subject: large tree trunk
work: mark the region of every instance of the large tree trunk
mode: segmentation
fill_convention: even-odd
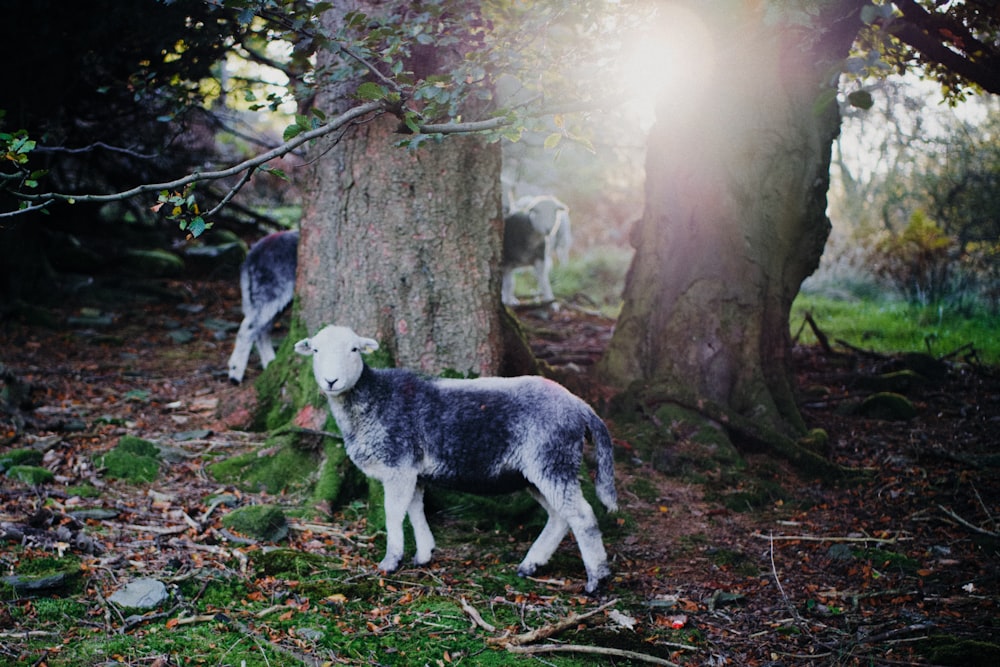
[[[305,206],[301,224],[295,299],[290,339],[311,335],[327,324],[345,325],[376,339],[394,364],[434,374],[447,370],[491,376],[499,371],[504,349],[499,271],[502,228],[499,145],[476,137],[451,137],[410,150],[395,145],[402,138],[399,119],[389,114],[363,119],[336,138],[312,144],[304,186]],[[352,468],[338,439],[324,437],[320,448],[308,444],[309,434],[324,433],[335,427],[309,369],[286,343],[257,384],[261,401],[257,423],[275,432],[275,443],[288,458],[308,452],[316,465],[295,465],[284,488],[312,487],[316,500],[337,501],[352,491]],[[314,104],[331,118],[357,103],[354,94],[359,81],[337,82],[322,79],[337,65],[335,53],[323,52],[316,63],[320,85]],[[370,12],[387,11],[389,6],[366,0],[339,0],[322,18],[332,34],[337,32],[343,12],[358,8]],[[419,64],[427,75],[454,55],[439,49]],[[372,526],[380,525],[378,486],[370,497]]]
[[[498,271],[502,226],[499,144],[471,136],[424,143],[415,152],[393,145],[405,136],[397,133],[402,124],[395,117],[385,116],[353,128],[333,145],[315,145],[302,223],[296,295],[300,315],[311,333],[329,322],[350,326],[364,335],[376,338],[397,364],[433,373],[449,368],[465,373],[497,374],[502,353]],[[408,65],[420,78],[448,71],[463,54],[457,46],[446,48],[416,48]],[[358,9],[372,16],[406,9],[376,0],[338,0],[322,19],[332,34],[341,28],[343,13]],[[321,86],[315,104],[328,113],[344,111],[352,103],[358,80]],[[338,53],[323,52],[316,72],[338,65]]]
[[[500,156],[498,146],[474,137],[455,137],[411,151],[396,147],[398,119],[385,116],[355,129],[315,164],[307,191],[307,205],[302,223],[297,288],[299,312],[311,333],[329,323],[348,325],[364,335],[376,338],[399,365],[435,373],[447,368],[480,374],[496,374],[500,360],[499,282],[497,277],[502,229],[500,194]]]
[[[730,25],[739,29],[719,37],[714,76],[699,99],[690,90],[662,100],[648,141],[645,211],[633,237],[636,252],[625,289],[623,309],[600,370],[617,387],[673,393],[680,402],[695,408],[701,400],[751,420],[774,433],[795,436],[806,431],[792,393],[789,327],[789,309],[803,279],[817,267],[830,227],[825,214],[831,144],[840,128],[836,102],[818,103],[830,90],[830,62],[846,55],[851,36],[792,31],[760,18],[744,15]],[[723,28],[716,17],[711,27]]]

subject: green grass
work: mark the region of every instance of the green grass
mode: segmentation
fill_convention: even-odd
[[[616,316],[620,310],[625,277],[632,257],[632,251],[618,246],[608,246],[588,250],[581,254],[573,256],[567,264],[556,263],[550,273],[550,281],[556,298],[565,301],[580,301],[610,317]],[[515,294],[524,301],[529,300],[537,294],[537,285],[532,269],[519,269],[515,275]]]
[[[43,661],[51,667],[103,664],[143,665],[167,658],[180,665],[306,665],[310,661],[344,664],[422,665],[426,664],[539,665],[534,657],[514,655],[489,640],[546,625],[554,620],[593,609],[599,602],[515,575],[516,562],[528,545],[522,541],[513,544],[511,527],[501,531],[473,534],[478,542],[466,557],[449,559],[428,568],[408,568],[386,577],[373,570],[380,548],[368,544],[358,561],[353,553],[323,555],[288,549],[245,551],[244,560],[210,564],[195,576],[181,575],[160,613],[125,620],[93,594],[114,584],[101,568],[87,573],[88,590],[32,599],[9,599],[5,605],[21,634],[5,639],[5,664],[29,666]],[[561,548],[541,577],[582,576],[583,570],[573,543]],[[658,644],[654,627],[647,634],[627,633],[615,642],[631,650],[666,658],[673,649]],[[606,645],[603,615],[594,626],[568,629],[559,637],[569,643]],[[437,527],[439,542],[451,550],[471,536],[468,524],[447,521]],[[546,657],[545,664],[568,667],[596,664],[589,657],[567,654]],[[620,590],[619,610],[636,618],[643,613],[643,600]],[[496,631],[473,628],[461,600],[466,599]],[[24,562],[29,554],[16,546],[13,554]],[[38,568],[52,559],[39,558]],[[517,557],[497,557],[509,551]]]
[[[927,352],[935,356],[942,356],[971,344],[980,362],[989,365],[1000,365],[1000,317],[982,308],[970,315],[958,313],[946,306],[919,306],[896,300],[880,299],[844,299],[814,294],[801,293],[793,304],[790,319],[792,335],[799,331],[806,312],[811,313],[817,325],[836,349],[838,339],[856,347],[882,353]],[[807,325],[799,336],[799,343],[813,344],[818,341]]]

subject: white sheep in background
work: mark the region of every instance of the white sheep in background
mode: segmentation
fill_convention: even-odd
[[[567,262],[572,238],[568,207],[553,196],[543,195],[517,199],[505,220],[503,251],[501,266],[503,272],[502,283],[502,302],[511,305],[518,303],[514,295],[514,270],[524,266],[532,266],[544,301],[550,301],[554,299],[549,277],[554,253],[562,263]]]
[[[388,573],[397,569],[404,553],[403,520],[408,513],[416,541],[415,565],[429,563],[435,544],[423,510],[424,484],[481,494],[504,493],[526,488],[548,513],[548,522],[517,569],[519,576],[529,576],[548,561],[571,528],[581,551],[587,574],[586,592],[592,593],[610,572],[595,514],[583,495],[578,478],[584,440],[588,431],[596,447],[597,464],[596,487],[598,498],[611,512],[617,508],[611,439],[606,426],[586,403],[555,382],[539,377],[456,379],[429,379],[403,369],[375,370],[365,364],[361,353],[378,349],[377,341],[359,336],[347,327],[329,326],[294,345],[297,353],[313,356],[313,372],[342,433],[349,458],[367,475],[381,481],[384,487],[387,540],[386,553],[378,568]]]
[[[252,348],[256,344],[262,366],[266,368],[275,357],[270,335],[274,321],[284,308],[290,304],[293,298],[297,263],[297,247],[300,234],[296,231],[285,231],[271,234],[262,238],[250,249],[240,271],[243,319],[238,331],[233,351],[228,362],[228,375],[231,382],[238,384],[242,381]]]

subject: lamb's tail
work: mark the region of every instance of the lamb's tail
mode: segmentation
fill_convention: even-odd
[[[617,511],[617,495],[615,485],[613,463],[613,447],[609,431],[603,421],[591,410],[588,419],[588,428],[596,448],[597,470],[595,484],[598,497],[604,506],[611,512]]]

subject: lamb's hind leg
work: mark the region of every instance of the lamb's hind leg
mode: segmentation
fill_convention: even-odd
[[[270,334],[274,321],[270,321],[261,327],[256,337],[255,342],[262,367],[265,369],[276,356]]]
[[[606,553],[594,511],[583,495],[578,485],[554,485],[548,488],[539,488],[546,498],[553,511],[562,517],[568,524],[573,533],[581,552],[588,579],[585,589],[587,593],[595,593],[601,580],[610,575]]]
[[[534,575],[538,568],[546,564],[559,546],[569,529],[569,524],[552,508],[543,495],[532,488],[530,493],[545,510],[548,516],[547,522],[516,571],[522,577]]]
[[[533,265],[535,275],[541,294],[543,300],[548,301],[554,300],[554,296],[549,277],[551,266],[551,260],[548,256],[548,251],[546,251],[546,255],[544,259],[536,260]]]
[[[237,333],[233,351],[228,362],[228,376],[231,382],[238,384],[242,381],[252,348],[257,338],[253,318],[245,317],[242,321]]]

